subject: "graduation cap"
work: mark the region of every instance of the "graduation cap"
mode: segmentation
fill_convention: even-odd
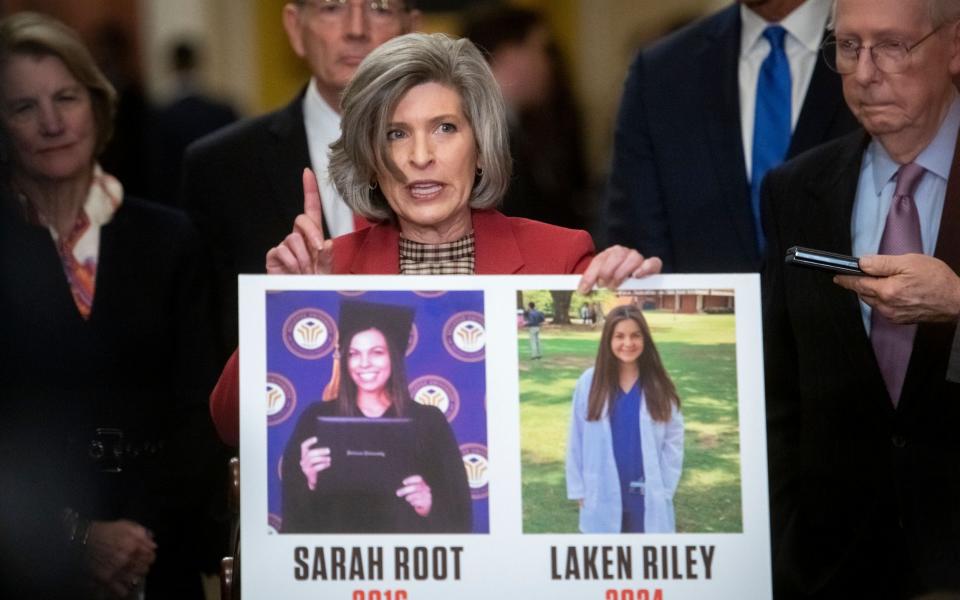
[[[414,308],[404,306],[356,300],[342,300],[340,308],[338,330],[341,354],[348,350],[349,342],[356,333],[373,328],[379,330],[387,340],[388,344],[398,350],[401,356],[405,354],[409,343],[414,314]]]

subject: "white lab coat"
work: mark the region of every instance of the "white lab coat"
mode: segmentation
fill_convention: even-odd
[[[566,460],[567,495],[570,500],[584,500],[579,517],[579,528],[582,533],[616,533],[622,530],[622,506],[619,477],[614,455],[610,422],[606,412],[599,421],[587,421],[588,396],[593,376],[593,367],[581,374],[573,394],[573,408]],[[684,446],[684,428],[682,413],[674,405],[670,420],[666,422],[655,421],[650,415],[641,391],[640,430],[645,480],[644,527],[646,533],[668,533],[676,531],[673,498],[681,476]]]

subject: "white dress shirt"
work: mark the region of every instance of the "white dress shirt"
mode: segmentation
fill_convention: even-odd
[[[317,176],[324,218],[331,236],[335,237],[355,230],[353,213],[337,192],[329,176],[329,146],[340,137],[340,116],[319,94],[315,81],[311,78],[303,102],[303,113],[310,158],[313,170]]]
[[[820,53],[819,49],[823,39],[832,4],[831,0],[807,0],[779,23],[786,31],[784,46],[791,72],[791,129],[795,128]],[[762,63],[770,52],[770,44],[761,34],[771,24],[741,3],[741,37],[739,67],[739,95],[743,145],[746,170],[748,182],[752,172],[752,155],[757,84]]]

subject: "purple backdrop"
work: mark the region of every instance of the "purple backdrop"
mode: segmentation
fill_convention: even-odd
[[[268,481],[269,525],[278,531],[282,522],[281,505],[280,462],[284,448],[301,412],[311,403],[319,401],[331,377],[340,300],[348,298],[408,306],[415,308],[414,326],[407,352],[407,370],[411,395],[417,402],[438,406],[447,416],[461,449],[473,499],[473,533],[489,532],[484,328],[483,291],[434,292],[378,291],[356,292],[316,291],[284,291],[267,293],[267,333]]]

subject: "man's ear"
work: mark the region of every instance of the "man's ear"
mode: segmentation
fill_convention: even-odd
[[[300,22],[301,16],[300,11],[300,7],[292,3],[288,3],[284,5],[282,13],[282,21],[291,47],[296,55],[301,58],[304,58],[305,52]]]
[[[955,21],[945,26],[949,31],[950,55],[949,68],[951,73],[956,81],[960,80],[960,51],[960,21]]]

